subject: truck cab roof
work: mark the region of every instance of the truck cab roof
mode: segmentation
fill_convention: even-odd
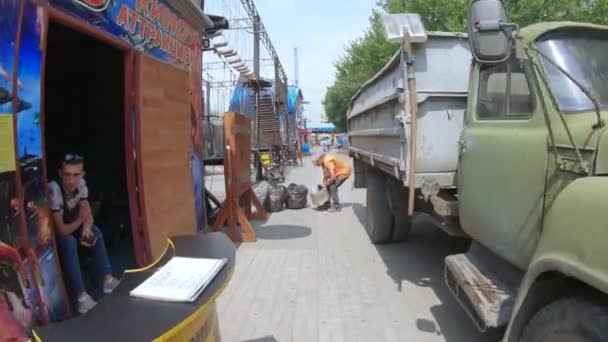
[[[521,29],[518,33],[517,36],[521,39],[524,44],[528,44],[537,40],[542,36],[547,33],[561,29],[568,28],[584,28],[600,30],[608,30],[608,26],[585,23],[564,21],[562,22],[547,22],[534,24]]]

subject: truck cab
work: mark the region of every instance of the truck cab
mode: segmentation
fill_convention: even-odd
[[[362,86],[352,99],[348,115],[349,151],[354,160],[355,187],[367,187],[366,228],[372,242],[378,244],[406,239],[410,230],[413,212],[429,214],[447,234],[469,238],[472,244],[467,252],[445,257],[445,279],[447,286],[480,331],[504,329],[504,341],[608,341],[608,250],[605,246],[607,213],[604,201],[608,192],[608,143],[605,132],[608,113],[608,27],[584,23],[566,22],[539,23],[522,29],[510,22],[501,0],[472,0],[469,9],[468,34],[439,34],[419,31],[417,44],[411,41],[411,33],[395,24],[399,19],[415,28],[422,26],[416,14],[387,15],[384,29],[390,39],[390,30],[403,36],[402,48],[381,71]]]
[[[508,24],[500,1],[483,0],[471,2],[469,37],[473,57],[466,114],[460,140],[458,175],[458,213],[461,230],[473,240],[469,252],[446,257],[446,284],[481,330],[506,327],[505,341],[552,341],[561,338],[567,340],[598,341],[608,339],[608,308],[604,303],[608,289],[608,262],[604,243],[607,214],[603,204],[608,188],[606,164],[607,154],[605,133],[608,63],[604,53],[608,48],[608,27],[572,22],[542,23],[520,29]]]

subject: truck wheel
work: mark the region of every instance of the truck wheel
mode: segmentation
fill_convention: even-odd
[[[569,298],[559,300],[548,305],[543,308],[530,320],[523,333],[520,342],[557,342],[561,341],[586,342],[595,342],[606,341],[608,338],[608,308],[581,298]]]
[[[366,210],[366,230],[373,244],[380,244],[388,242],[392,239],[391,235],[393,220],[393,216],[385,192],[386,176],[375,170],[369,170],[367,177]]]

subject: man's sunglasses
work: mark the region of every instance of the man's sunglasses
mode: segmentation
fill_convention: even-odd
[[[77,154],[67,154],[64,156],[64,160],[65,162],[76,161],[83,161],[84,159],[83,157]]]

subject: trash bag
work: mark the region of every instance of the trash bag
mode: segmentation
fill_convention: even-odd
[[[304,209],[307,205],[308,188],[302,185],[298,185],[291,183],[288,188],[287,207],[289,209]]]
[[[265,196],[263,205],[268,212],[277,212],[282,211],[288,195],[288,191],[286,187],[282,185],[272,186],[268,188],[266,196]]]

